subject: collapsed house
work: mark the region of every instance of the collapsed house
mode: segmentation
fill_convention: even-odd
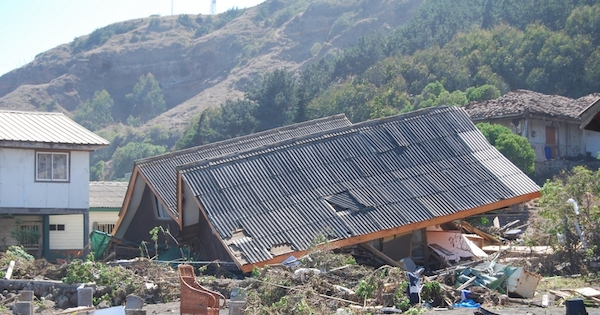
[[[395,261],[408,257],[418,260],[427,258],[429,248],[441,247],[427,241],[426,228],[459,219],[525,202],[540,196],[538,186],[494,148],[478,130],[463,109],[454,107],[438,107],[313,133],[234,152],[229,152],[177,166],[177,190],[168,198],[176,198],[176,207],[169,208],[180,224],[181,235],[198,239],[203,243],[201,260],[233,261],[243,272],[250,272],[253,267],[282,262],[292,256],[299,257],[321,240],[326,240],[328,248],[341,248],[365,243],[376,252]]]
[[[182,218],[180,211],[177,207],[178,194],[177,189],[177,166],[263,146],[281,141],[351,125],[350,121],[343,115],[336,115],[328,117],[295,124],[236,138],[181,150],[136,161],[132,173],[128,187],[118,219],[112,233],[113,248],[118,257],[129,258],[139,255],[138,247],[142,242],[151,243],[150,230],[156,227],[161,227],[177,237],[179,245],[187,245],[200,252],[202,248],[213,245],[194,234],[181,234]],[[173,243],[169,237],[159,235],[161,245],[165,241]]]

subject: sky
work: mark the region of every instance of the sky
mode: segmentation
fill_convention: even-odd
[[[23,66],[32,61],[36,55],[60,45],[71,42],[76,37],[89,34],[95,30],[113,23],[139,18],[143,18],[155,14],[163,16],[187,14],[193,15],[210,13],[211,0],[0,0],[0,76],[10,71]],[[252,7],[266,0],[216,0],[216,12],[220,13],[235,7],[240,9]]]

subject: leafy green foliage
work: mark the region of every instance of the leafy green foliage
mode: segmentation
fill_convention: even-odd
[[[296,86],[292,76],[292,72],[281,69],[277,69],[272,72],[265,74],[264,78],[255,86],[248,91],[245,96],[249,100],[258,104],[253,114],[257,121],[257,131],[261,131],[278,127],[288,124],[292,122],[298,101],[296,93]]]
[[[512,133],[510,129],[504,126],[497,124],[481,123],[476,125],[477,127],[491,144],[495,147],[509,160],[525,173],[532,176],[534,170],[535,154],[527,139],[521,136]]]
[[[15,266],[13,272],[13,278],[17,278],[22,275],[26,275],[30,270],[35,268],[35,258],[31,255],[21,246],[9,246],[3,254],[0,260],[0,276],[3,280],[6,275],[6,271],[11,261],[15,261]]]
[[[257,125],[257,121],[253,115],[256,109],[256,103],[246,100],[238,100],[236,101],[228,100],[219,108],[209,108],[203,111],[199,118],[193,120],[177,143],[176,148],[181,149],[201,145],[232,138],[252,133],[255,129]]]
[[[374,290],[375,292],[376,284],[372,281],[373,279],[371,278],[371,281],[360,280],[356,290],[356,294],[361,297],[365,300],[372,297]]]
[[[106,90],[96,91],[92,99],[81,104],[76,113],[74,120],[86,128],[94,131],[104,127],[113,122],[112,109],[114,105],[114,101]]]
[[[106,287],[108,292],[107,295],[109,301],[115,301],[117,296],[123,301],[126,296],[139,290],[138,287],[144,285],[138,279],[139,277],[135,276],[132,271],[119,266],[110,266],[103,263],[95,262],[91,254],[86,261],[78,260],[73,260],[69,265],[67,269],[66,274],[62,281],[69,284],[80,283],[95,283],[96,285]],[[94,303],[98,303],[102,299],[94,299]]]
[[[106,179],[105,168],[106,164],[103,160],[97,162],[97,163],[90,167],[90,180],[93,181],[103,181]]]
[[[142,75],[134,87],[132,94],[128,94],[127,97],[131,102],[131,117],[138,119],[142,122],[145,122],[164,112],[166,109],[166,103],[164,100],[161,88],[151,72],[146,75],[147,76]]]
[[[123,178],[126,172],[130,172],[133,168],[133,162],[138,159],[158,155],[166,152],[166,149],[162,146],[153,145],[149,143],[129,142],[125,146],[117,148],[112,157],[114,165],[114,178]]]
[[[436,281],[432,281],[430,282],[425,282],[421,290],[421,299],[426,302],[434,306],[438,306],[443,305],[444,292],[440,283]]]
[[[545,232],[545,235],[538,235],[548,244],[553,244],[558,248],[568,252],[570,257],[572,272],[578,272],[576,263],[588,258],[597,259],[600,255],[600,234],[597,228],[597,223],[600,219],[600,171],[594,171],[578,166],[569,171],[564,171],[559,175],[545,183],[542,188],[542,197],[540,201],[541,210],[540,215],[548,221],[540,230]],[[579,238],[574,226],[574,222],[579,222],[588,246],[587,253],[579,249]],[[558,242],[557,234],[565,235],[570,243],[562,244]],[[575,215],[574,205],[567,202],[571,198],[577,202],[580,215]]]

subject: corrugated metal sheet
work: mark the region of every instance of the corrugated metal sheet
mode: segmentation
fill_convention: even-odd
[[[255,148],[294,138],[352,125],[350,121],[342,114],[292,125],[206,145],[195,147],[136,161],[136,166],[147,179],[148,183],[165,203],[174,216],[178,218],[176,194],[177,166],[183,165]],[[232,177],[236,177],[235,181],[243,180],[244,173],[254,175],[258,171],[265,171],[268,166],[262,165],[257,167],[256,163],[263,163],[256,160],[254,163],[249,163],[240,167],[234,166],[230,169],[226,167],[219,169],[215,175],[198,182],[197,191],[207,191],[219,188],[224,189],[231,186]],[[288,170],[279,170],[286,173]]]
[[[107,146],[109,142],[80,125],[61,113],[34,112],[12,111],[8,111],[0,110],[0,141],[41,143]]]
[[[254,263],[271,259],[273,255],[270,250],[279,244],[286,243],[294,250],[305,250],[319,235],[332,239],[341,239],[375,232],[479,207],[491,203],[539,191],[539,187],[491,146],[475,127],[463,109],[452,107],[430,109],[404,115],[367,122],[335,130],[328,134],[315,134],[299,139],[279,143],[245,152],[241,155],[216,158],[203,163],[180,168],[185,184],[189,185],[206,210],[210,221],[224,240],[228,243],[233,229],[242,228],[246,236],[244,240],[230,243],[241,251],[243,262]],[[215,194],[222,198],[206,198]]]
[[[103,181],[95,182],[93,181],[89,183],[89,208],[121,208],[127,191],[128,183],[126,182],[109,182]]]

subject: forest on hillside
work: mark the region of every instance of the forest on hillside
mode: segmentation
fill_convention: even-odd
[[[158,127],[142,137],[133,133],[115,138],[110,147],[93,154],[91,178],[97,180],[122,178],[132,168],[133,160],[166,152],[209,143],[320,117],[344,113],[353,123],[439,105],[461,106],[473,101],[492,99],[514,89],[527,89],[547,94],[557,94],[575,98],[600,90],[600,0],[428,0],[423,3],[410,23],[391,32],[375,34],[361,38],[357,44],[336,56],[324,58],[297,72],[279,69],[266,73],[249,88],[242,99],[231,99],[192,118],[186,131],[180,136]],[[145,120],[164,110],[158,82],[149,74],[140,78],[130,97],[146,116],[134,117],[128,122],[135,127],[136,120]],[[81,107],[76,120],[93,129],[108,125],[111,120],[91,116],[104,109],[110,111],[111,101],[109,93],[99,92]],[[104,163],[112,159],[110,173]],[[168,146],[177,138],[175,147]]]

